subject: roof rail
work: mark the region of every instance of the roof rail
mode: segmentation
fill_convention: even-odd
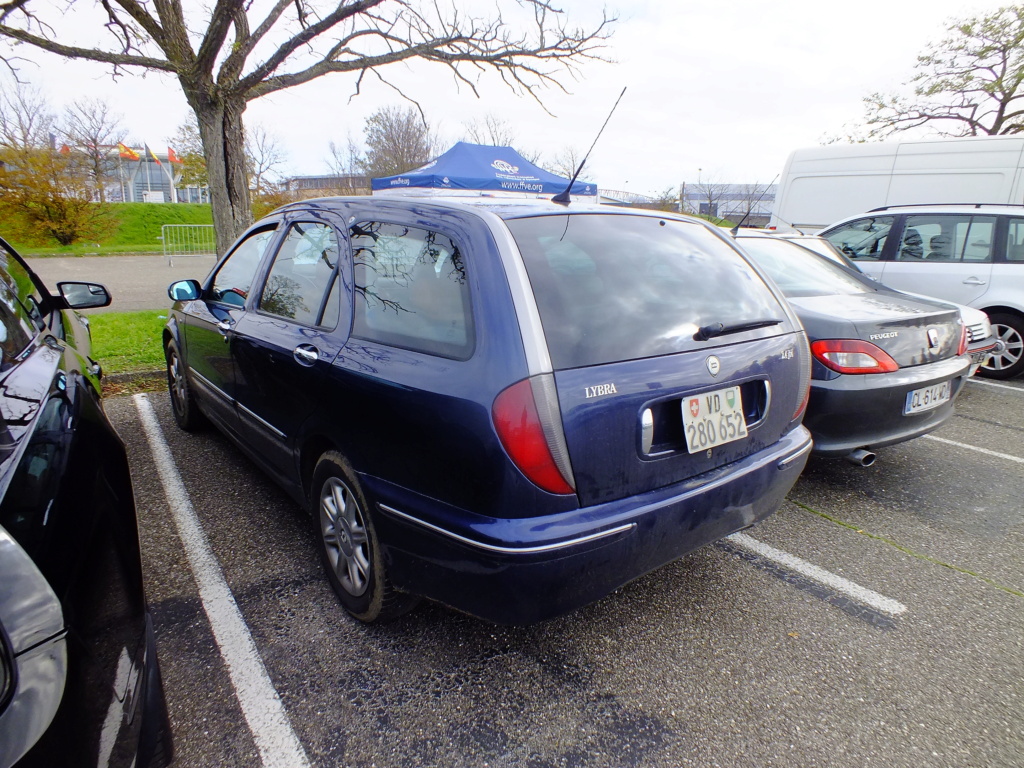
[[[1011,207],[1024,208],[1024,204],[1002,203],[998,203],[994,202],[990,203],[964,202],[957,203],[947,202],[942,203],[920,203],[898,204],[884,206],[871,209],[867,212],[879,212],[897,208],[931,207],[954,206],[958,206],[980,208],[984,206],[990,206]]]

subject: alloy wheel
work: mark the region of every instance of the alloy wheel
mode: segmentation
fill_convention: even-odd
[[[181,361],[178,355],[173,351],[169,353],[168,366],[168,370],[170,382],[170,389],[172,396],[175,409],[182,412],[186,404],[187,392],[187,386]]]
[[[993,323],[993,331],[1005,344],[1007,348],[1000,354],[990,356],[981,367],[986,371],[1003,371],[1018,363],[1024,353],[1024,338],[1013,326]]]
[[[328,561],[342,588],[351,595],[357,597],[365,593],[370,583],[371,565],[368,537],[362,510],[350,488],[338,477],[330,477],[324,482],[320,499],[320,528]]]

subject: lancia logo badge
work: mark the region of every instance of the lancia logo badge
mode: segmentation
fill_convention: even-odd
[[[938,347],[940,343],[939,333],[936,328],[929,328],[927,331],[927,336],[929,344],[929,347],[933,349]]]
[[[712,355],[707,358],[706,363],[709,373],[713,376],[717,376],[720,371],[720,362],[717,357]]]

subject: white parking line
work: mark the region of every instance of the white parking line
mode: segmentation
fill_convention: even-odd
[[[1024,463],[1024,458],[1012,455],[994,451],[984,448],[947,439],[928,434],[923,436],[925,438],[957,447],[970,450],[1017,463]]]
[[[972,377],[967,381],[972,384],[977,384],[997,388],[1009,390],[1024,394],[1024,388],[989,381]]]
[[[775,562],[806,577],[825,585],[852,598],[862,604],[893,616],[900,615],[907,610],[906,606],[892,599],[850,581],[788,553],[774,548],[742,533],[736,533],[726,537],[727,541]]]
[[[134,399],[174,521],[198,586],[200,597],[244,715],[265,768],[308,768],[309,762],[306,753],[291,726],[286,713],[210,546],[179,475],[152,406],[145,394],[137,394]]]

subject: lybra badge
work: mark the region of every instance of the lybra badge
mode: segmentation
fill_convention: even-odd
[[[720,361],[716,356],[712,355],[706,359],[706,365],[709,372],[712,376],[717,376],[720,371],[721,367]]]
[[[937,329],[933,327],[927,329],[927,336],[929,344],[929,347],[933,349],[939,346],[940,341],[939,337],[939,333]]]

